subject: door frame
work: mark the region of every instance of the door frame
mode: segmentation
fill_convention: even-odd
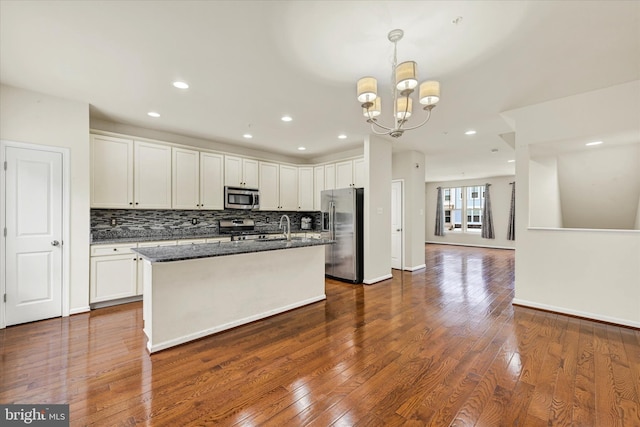
[[[6,174],[4,170],[4,163],[6,159],[6,151],[8,147],[41,151],[57,153],[62,154],[62,236],[63,240],[62,251],[62,316],[67,318],[70,314],[70,220],[70,150],[66,148],[5,140],[0,140],[0,186],[0,271],[4,272],[0,276],[0,291],[3,296],[6,292],[6,238],[3,231],[6,224]],[[0,295],[0,329],[6,328],[6,305]]]
[[[392,187],[394,183],[400,183],[401,209],[401,238],[400,271],[404,271],[406,266],[405,265],[405,202],[405,179],[393,179],[391,182]],[[392,204],[391,209],[393,209],[393,199]]]

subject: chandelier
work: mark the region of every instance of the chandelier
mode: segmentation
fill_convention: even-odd
[[[371,124],[371,128],[374,133],[380,135],[389,135],[395,138],[401,137],[404,131],[418,128],[427,123],[431,115],[431,111],[439,100],[440,96],[440,84],[436,81],[426,81],[420,84],[418,101],[426,112],[426,117],[420,124],[410,127],[405,126],[412,114],[412,100],[410,96],[418,85],[417,74],[417,64],[413,61],[408,61],[397,64],[397,43],[403,38],[404,32],[400,29],[389,31],[388,38],[394,45],[391,80],[393,104],[393,127],[384,126],[377,121],[381,113],[381,99],[377,94],[377,80],[373,77],[364,77],[357,81],[357,98],[363,109],[363,114],[367,122]]]

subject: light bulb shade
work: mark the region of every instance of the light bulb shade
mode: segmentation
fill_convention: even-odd
[[[406,97],[402,97],[397,100],[397,104],[396,119],[401,120],[407,119],[411,116],[412,110],[412,99],[407,96]]]
[[[377,97],[373,102],[373,105],[367,109],[368,108],[363,108],[363,115],[367,118],[374,118],[380,115],[381,113],[381,98]]]
[[[440,97],[440,86],[439,82],[435,81],[425,81],[420,85],[419,94],[419,100],[420,104],[427,105],[434,105],[439,101]]]
[[[409,89],[409,90],[413,89],[418,85],[417,76],[417,66],[416,62],[412,61],[407,61],[402,63],[397,66],[395,71],[396,85],[397,89],[401,91]]]
[[[358,101],[362,103],[369,102],[373,102],[377,97],[377,80],[373,77],[364,77],[357,81],[357,97]]]

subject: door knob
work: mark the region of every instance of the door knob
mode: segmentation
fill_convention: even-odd
[[[57,240],[53,240],[51,243],[52,246],[59,246],[60,244],[61,243]]]

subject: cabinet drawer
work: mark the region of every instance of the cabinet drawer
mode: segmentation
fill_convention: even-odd
[[[146,242],[138,243],[137,247],[141,248],[144,247],[152,247],[169,246],[173,246],[177,244],[177,241],[173,240],[169,241],[164,241]]]
[[[136,243],[125,243],[123,244],[115,244],[95,245],[91,245],[91,256],[117,255],[128,254],[132,253],[131,248],[136,248]]]
[[[206,243],[206,239],[186,239],[184,240],[179,240],[177,243],[177,245],[182,245],[197,244],[201,244]]]
[[[230,242],[232,238],[228,237],[219,237],[217,238],[210,238],[206,239],[206,243],[210,243],[225,242]]]

